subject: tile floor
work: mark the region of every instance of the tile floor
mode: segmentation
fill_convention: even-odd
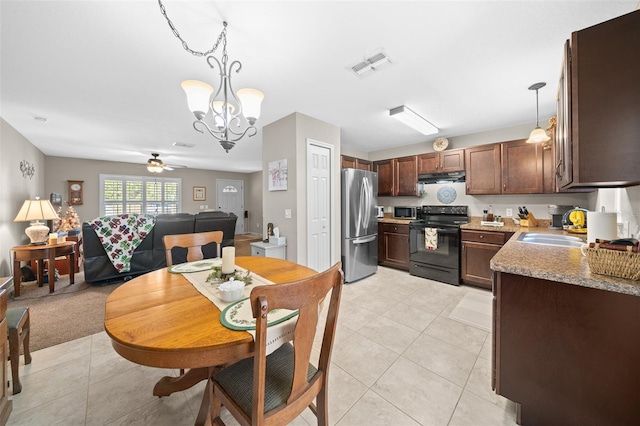
[[[336,341],[330,373],[330,423],[341,426],[354,425],[434,425],[515,425],[515,405],[492,392],[490,384],[491,335],[482,329],[450,319],[449,314],[466,293],[484,291],[466,286],[457,287],[411,276],[405,272],[381,267],[376,275],[344,287]],[[109,338],[104,332],[34,352],[32,365],[20,367],[23,392],[12,397],[13,409],[7,425],[192,425],[198,411],[204,382],[186,391],[162,398],[154,397],[151,392],[154,384],[161,376],[178,372],[139,366],[120,357],[111,347]],[[315,416],[308,410],[291,424],[303,426],[315,424]],[[226,415],[229,425],[238,424]]]

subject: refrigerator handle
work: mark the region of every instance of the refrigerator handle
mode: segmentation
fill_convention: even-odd
[[[369,227],[371,209],[370,208],[370,201],[371,185],[369,181],[369,178],[365,176],[363,180],[363,187],[362,187],[364,194],[363,200],[364,202],[361,206],[362,209],[364,209],[364,229],[368,229]]]
[[[372,235],[372,236],[363,237],[352,240],[352,243],[355,244],[363,244],[371,242],[375,240],[376,239],[376,235]]]

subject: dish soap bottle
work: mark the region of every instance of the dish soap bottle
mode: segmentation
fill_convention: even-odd
[[[488,210],[483,210],[483,215],[482,219],[483,221],[487,221],[488,219]]]

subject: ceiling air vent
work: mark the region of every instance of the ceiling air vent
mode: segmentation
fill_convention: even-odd
[[[347,67],[347,69],[359,78],[364,78],[376,72],[393,64],[390,58],[386,54],[383,49],[379,49],[354,64]]]
[[[192,148],[196,145],[191,143],[186,143],[178,141],[173,143],[173,146],[182,147]]]

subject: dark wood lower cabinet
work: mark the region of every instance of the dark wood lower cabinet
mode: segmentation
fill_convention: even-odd
[[[409,224],[393,224],[385,223],[379,224],[378,245],[378,254],[379,264],[409,271]]]
[[[520,405],[520,420],[522,425],[638,425],[640,421],[640,297],[585,287],[504,273],[496,273],[494,289],[493,380],[496,392]]]
[[[12,409],[12,402],[8,396],[8,386],[7,361],[9,353],[8,342],[8,328],[6,316],[7,304],[7,290],[0,288],[0,359],[3,363],[0,367],[0,384],[2,385],[0,391],[0,425],[6,424]],[[2,278],[0,284],[10,285],[10,278]]]
[[[480,231],[472,230],[462,230],[461,235],[461,272],[463,283],[489,289],[492,289],[492,282],[493,272],[490,268],[490,261],[495,254],[501,249],[504,244],[514,233],[504,232]]]

